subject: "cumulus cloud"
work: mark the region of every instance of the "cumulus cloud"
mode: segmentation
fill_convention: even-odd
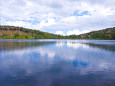
[[[52,29],[57,33],[56,31],[62,31],[62,29],[64,33],[68,34],[72,33],[73,34],[81,33],[80,34],[85,30],[91,30],[89,31],[96,30],[115,26],[114,21],[115,23],[115,5],[114,7],[115,1],[113,0],[102,0],[104,1],[97,0],[91,1],[93,0],[57,0],[59,1],[53,0],[0,0],[0,25],[7,25],[22,26],[28,28],[41,30],[48,31],[46,30]],[[75,30],[80,30],[78,31],[73,31]]]
[[[56,31],[55,35],[56,34],[61,35],[64,35],[64,32],[62,31]]]
[[[77,35],[85,33],[88,33],[89,31],[90,30],[85,30],[81,31],[77,30],[72,30],[74,31],[69,31],[68,30],[67,35]]]

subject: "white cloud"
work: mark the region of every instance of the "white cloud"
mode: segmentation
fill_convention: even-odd
[[[79,47],[83,47],[85,49],[89,48],[88,45],[77,42],[75,42],[67,41],[67,46],[70,47],[75,48],[73,49],[78,49]]]
[[[74,31],[69,31],[68,30],[67,35],[77,35],[85,33],[88,33],[89,31],[90,30],[85,30],[81,31],[77,30],[72,30]]]
[[[39,25],[41,29],[42,28],[45,26],[47,27],[48,26],[56,24],[54,19],[48,19],[46,20],[42,20]]]
[[[115,5],[115,0],[102,0],[104,1],[97,0],[91,1],[93,0],[57,0],[59,1],[53,0],[0,0],[0,24],[3,25],[12,25],[21,26],[29,28],[42,30],[45,29],[47,33],[47,29],[54,29],[56,33],[56,31],[62,31],[61,29],[66,30],[67,34],[71,34],[72,33],[77,34],[82,32],[79,32],[79,31],[90,30],[90,31],[104,28],[111,27],[115,26],[114,21],[115,23],[115,8],[114,3]],[[76,10],[80,12],[77,13],[83,14],[81,16],[75,15],[74,14],[74,13]],[[85,13],[82,13],[86,11],[89,12],[90,15],[86,15]],[[72,30],[77,30],[75,29],[80,30],[78,31],[72,32],[74,31]],[[67,31],[67,29],[69,30],[71,31]],[[64,31],[63,31],[64,33],[66,32]]]
[[[62,31],[56,31],[55,35],[56,34],[61,35],[64,35],[64,32]]]

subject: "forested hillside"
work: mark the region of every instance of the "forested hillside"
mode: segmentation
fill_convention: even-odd
[[[77,39],[75,38],[80,39],[103,39],[108,40],[106,39],[115,40],[115,27],[111,28],[109,28],[101,30],[89,32],[89,33],[78,35],[73,35],[69,36],[70,38]]]
[[[62,37],[60,35],[50,34],[52,33],[43,32],[38,30],[34,30],[21,27],[9,26],[0,26],[0,38],[9,39],[54,39]]]
[[[106,39],[115,40],[115,27],[111,28],[109,28],[97,31],[93,31],[85,34],[77,35],[63,36],[50,33],[46,32],[41,32],[43,31],[29,29],[21,27],[9,26],[0,26],[0,38],[7,39],[103,39],[108,40]]]

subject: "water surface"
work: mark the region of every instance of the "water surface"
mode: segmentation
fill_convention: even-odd
[[[113,40],[8,40],[0,39],[0,86],[115,86],[115,41]]]

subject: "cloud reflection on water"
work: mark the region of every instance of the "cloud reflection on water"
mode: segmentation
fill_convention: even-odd
[[[98,48],[99,47],[94,48],[90,46],[90,44],[81,43],[68,41],[64,41],[58,42],[60,41],[57,42],[50,43],[42,44],[44,43],[38,44],[28,44],[20,43],[16,45],[15,48],[14,47],[11,47],[7,49],[7,47],[3,46],[2,47],[0,51],[0,72],[1,72],[6,75],[7,74],[8,76],[18,78],[24,76],[36,76],[37,80],[42,82],[41,79],[45,80],[49,78],[48,82],[45,84],[48,84],[47,86],[50,86],[53,82],[53,80],[58,79],[64,79],[69,76],[73,75],[76,76],[76,75],[83,76],[93,74],[97,74],[101,72],[103,72],[104,75],[105,73],[104,77],[110,77],[111,79],[112,74],[115,74],[115,73],[111,73],[111,74],[108,72],[115,72],[115,57],[114,59],[115,53],[108,50],[106,52],[106,48],[102,49]],[[22,47],[18,47],[16,48],[18,45],[24,46]],[[55,77],[54,78],[52,74],[54,74]],[[112,77],[113,80],[115,77]],[[5,50],[3,49],[4,47],[5,49]],[[14,42],[13,45],[15,44]],[[110,46],[112,45],[107,45]]]

